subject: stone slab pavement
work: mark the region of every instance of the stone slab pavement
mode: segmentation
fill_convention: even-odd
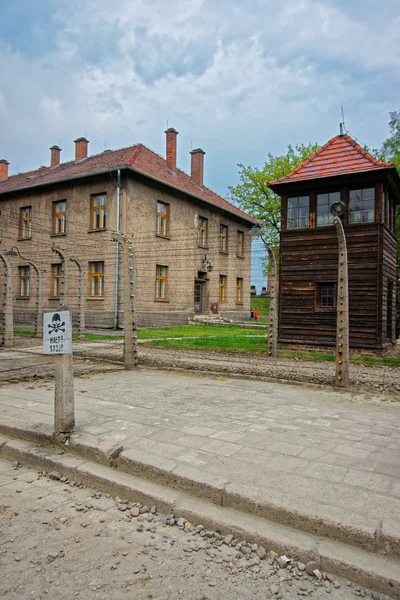
[[[372,536],[376,535],[382,523],[393,524],[394,530],[400,530],[400,404],[377,396],[323,390],[302,386],[219,377],[204,377],[141,368],[137,370],[90,374],[75,380],[76,433],[92,440],[92,444],[117,443],[128,449],[144,451],[225,479],[250,496],[264,498],[271,502],[301,511],[310,507],[319,514],[353,523],[362,522],[364,529],[370,527]],[[53,382],[37,380],[0,386],[0,424],[20,427],[53,426]]]

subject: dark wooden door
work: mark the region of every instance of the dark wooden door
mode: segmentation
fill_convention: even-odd
[[[196,281],[194,285],[194,311],[200,313],[198,312],[202,312],[203,290],[203,283],[201,282]]]

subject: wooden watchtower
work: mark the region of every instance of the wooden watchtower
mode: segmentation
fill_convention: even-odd
[[[347,207],[343,220],[348,249],[350,349],[365,350],[378,355],[383,353],[395,343],[397,268],[396,205],[400,203],[400,178],[393,164],[376,160],[348,135],[340,135],[333,138],[307,160],[286,176],[269,183],[269,187],[281,197],[279,330],[279,348],[308,348],[331,349],[335,348],[338,257],[337,235],[329,207],[340,199]]]

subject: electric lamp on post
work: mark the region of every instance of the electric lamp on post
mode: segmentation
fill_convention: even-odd
[[[347,248],[346,240],[342,220],[346,210],[346,205],[340,201],[333,203],[330,207],[330,211],[333,216],[337,234],[339,250],[338,271],[337,296],[336,306],[337,314],[336,345],[336,366],[335,385],[339,387],[346,387],[349,383],[349,313],[348,290],[348,271]]]
[[[209,260],[208,260],[206,255],[204,256],[203,265],[203,271],[206,270],[210,273],[213,271],[214,267]]]

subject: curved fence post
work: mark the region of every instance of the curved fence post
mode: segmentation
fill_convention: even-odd
[[[52,251],[56,253],[61,258],[62,264],[62,272],[63,276],[62,287],[62,291],[60,299],[60,305],[68,305],[68,301],[69,269],[68,257],[66,252],[54,244],[52,246]]]
[[[36,295],[36,301],[35,322],[34,329],[35,337],[41,337],[43,332],[42,313],[42,273],[40,269],[37,264],[28,258],[24,258],[35,270],[37,278]]]
[[[271,277],[270,292],[269,317],[268,353],[270,357],[276,358],[277,354],[277,339],[278,325],[277,302],[276,286],[277,276],[277,267],[275,254],[273,248],[266,244],[266,246],[271,262],[271,270],[269,276]]]
[[[85,284],[86,278],[84,268],[81,262],[75,256],[71,256],[69,259],[77,265],[79,274],[78,283],[79,314],[79,340],[83,340],[85,335]]]
[[[122,250],[124,273],[124,363],[126,369],[131,369],[137,367],[138,362],[137,322],[136,324],[137,310],[137,270],[135,254],[130,238],[125,233],[113,232],[113,239],[120,243]]]
[[[336,367],[335,386],[342,387],[348,386],[349,382],[349,309],[348,286],[348,270],[347,247],[344,229],[340,217],[335,216],[334,221],[337,233],[339,250],[337,297],[337,320],[336,343]]]
[[[4,264],[5,270],[4,291],[3,296],[4,302],[3,306],[2,325],[2,346],[8,347],[13,345],[13,282],[11,265],[4,253],[0,252],[0,258]]]

